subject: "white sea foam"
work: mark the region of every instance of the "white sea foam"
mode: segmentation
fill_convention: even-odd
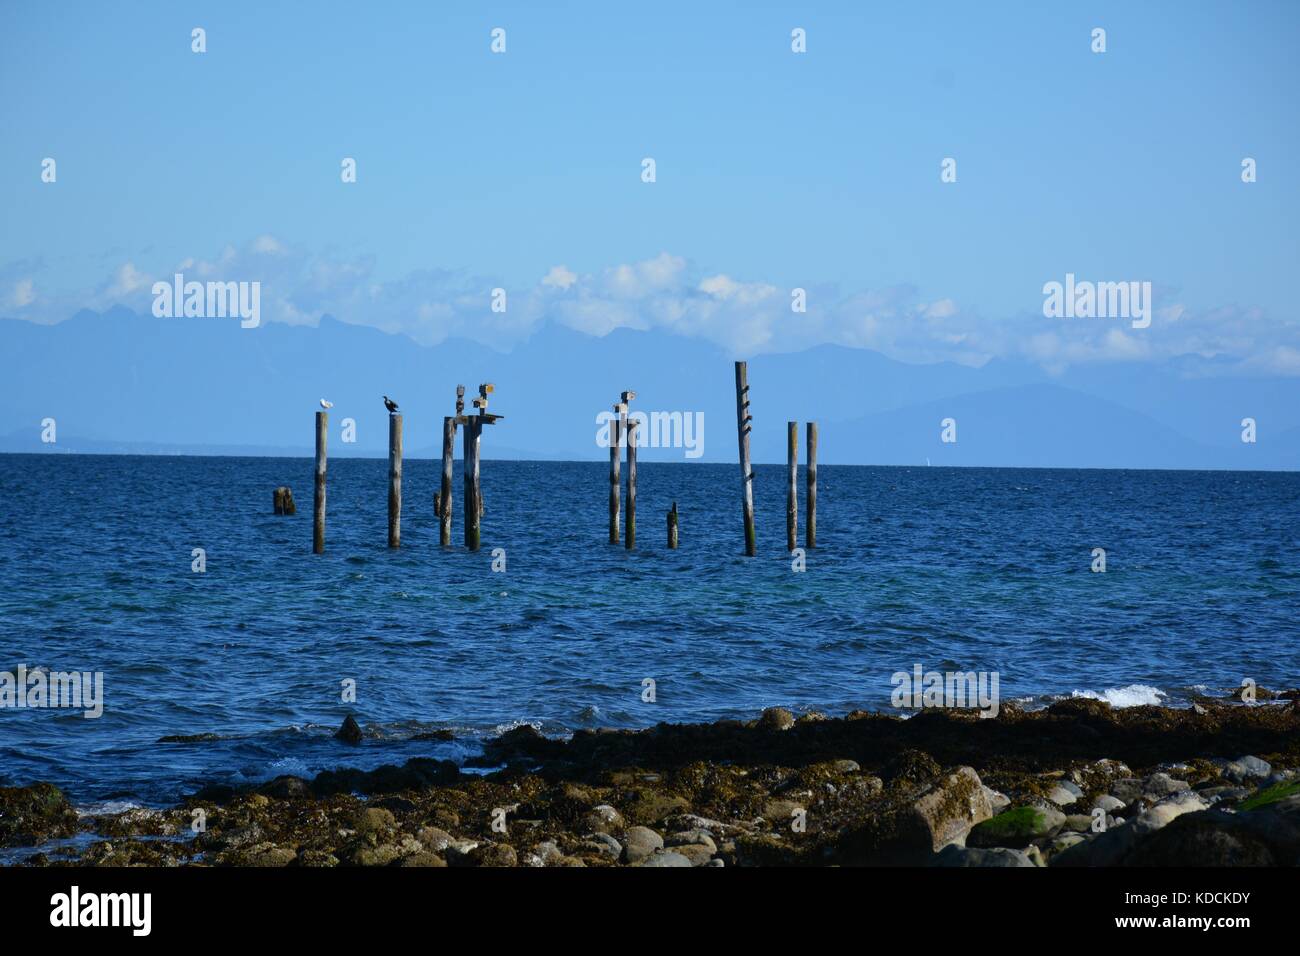
[[[1131,684],[1124,687],[1107,689],[1099,693],[1091,690],[1074,690],[1070,697],[1102,700],[1117,708],[1123,708],[1147,705],[1158,705],[1167,694],[1155,687],[1141,684]]]

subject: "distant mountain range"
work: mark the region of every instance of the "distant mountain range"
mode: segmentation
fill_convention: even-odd
[[[426,348],[408,338],[326,317],[317,328],[271,323],[243,330],[235,319],[155,319],[118,308],[102,313],[84,311],[55,326],[0,319],[0,451],[177,454],[311,455],[317,399],[331,399],[331,455],[385,455],[388,426],[380,395],[389,394],[402,405],[406,455],[431,458],[440,453],[441,417],[454,411],[454,385],[496,384],[489,409],[506,417],[482,439],[485,458],[606,459],[608,452],[596,444],[598,413],[609,409],[625,388],[637,391],[633,409],[704,414],[703,461],[736,461],[733,358],[702,339],[622,329],[600,339],[550,323],[507,354],[461,339]],[[819,421],[819,461],[829,464],[918,464],[986,466],[1289,469],[1300,467],[1300,379],[1236,377],[1213,361],[1188,356],[1179,362],[1078,366],[1056,377],[1031,364],[996,360],[979,369],[948,363],[906,364],[868,350],[825,345],[797,353],[758,356],[749,363],[756,462],[784,462],[786,420]],[[645,460],[684,460],[682,449],[644,448]],[[1241,442],[1241,420],[1257,421],[1258,442]],[[957,442],[941,442],[941,421],[955,418]],[[42,443],[42,422],[56,419],[57,443]],[[356,443],[340,441],[344,418],[356,420]]]

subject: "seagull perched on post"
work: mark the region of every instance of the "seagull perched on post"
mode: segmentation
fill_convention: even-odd
[[[333,407],[333,403],[325,399],[320,399],[320,407],[327,410]]]
[[[398,405],[387,396],[383,395],[383,400],[386,407],[390,414],[396,413],[398,409]]]

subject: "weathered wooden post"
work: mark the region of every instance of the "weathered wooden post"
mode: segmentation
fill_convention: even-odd
[[[313,553],[320,554],[324,552],[325,534],[327,451],[328,412],[319,410],[316,414],[314,494]]]
[[[273,493],[273,513],[278,516],[291,516],[296,514],[296,507],[291,488],[287,486],[278,486]]]
[[[669,549],[676,549],[678,546],[678,514],[676,501],[674,501],[671,509],[667,514],[667,545]]]
[[[792,552],[796,549],[797,535],[797,443],[798,421],[788,421],[787,444],[788,472],[787,503],[787,550]]]
[[[756,556],[756,547],[753,503],[752,472],[750,456],[750,445],[751,417],[749,413],[749,388],[747,380],[747,362],[737,361],[735,365],[736,396],[738,427],[739,454],[742,473],[742,492],[744,527],[747,556]]]
[[[627,475],[625,543],[627,550],[635,549],[636,527],[637,439],[638,430],[636,418],[629,416],[627,422]]]
[[[389,445],[389,484],[388,507],[388,547],[397,549],[400,545],[401,490],[402,468],[402,415],[390,412]]]
[[[451,540],[453,509],[453,460],[456,425],[456,417],[446,416],[443,421],[442,467],[441,488],[439,498],[440,540],[441,546],[450,546]]]
[[[626,405],[617,404],[613,406],[615,416],[610,423],[610,465],[609,488],[609,542],[613,544],[619,543],[620,527],[620,496],[621,424],[626,411]]]
[[[464,481],[464,508],[465,512],[464,527],[464,545],[471,550],[477,550],[480,545],[480,514],[478,503],[480,473],[479,462],[479,439],[482,426],[475,420],[475,416],[467,416],[463,437]]]
[[[817,448],[818,435],[816,422],[808,422],[807,428],[806,507],[807,511],[805,547],[811,549],[816,546]]]

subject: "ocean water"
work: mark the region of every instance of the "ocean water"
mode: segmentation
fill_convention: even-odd
[[[1247,677],[1268,688],[1300,684],[1300,474],[1266,473],[839,467],[819,468],[819,542],[798,574],[785,551],[784,467],[758,466],[755,483],[759,556],[744,558],[737,465],[642,463],[639,469],[637,550],[607,544],[607,464],[485,461],[483,549],[471,554],[460,547],[462,490],[457,470],[454,547],[442,550],[431,506],[440,468],[430,460],[405,462],[402,549],[386,548],[386,461],[349,459],[331,461],[326,554],[311,554],[312,461],[305,459],[81,456],[0,454],[0,672],[24,666],[104,673],[104,713],[96,720],[68,710],[0,709],[0,784],[54,781],[82,805],[169,802],[206,781],[245,782],[345,765],[371,767],[419,755],[464,759],[484,736],[526,721],[553,735],[579,728],[749,717],[771,704],[833,713],[889,707],[893,673],[914,669],[998,672],[1001,697],[1037,703],[1082,692],[1125,704],[1184,701],[1192,688],[1231,688]],[[331,738],[349,711],[376,736],[354,749]],[[272,488],[291,485],[299,514],[272,516]],[[665,512],[677,501],[682,546],[665,548]],[[159,744],[162,735],[204,733],[218,738],[194,744]],[[453,742],[412,739],[439,727],[455,731]],[[1106,573],[1089,570],[1098,546],[1108,552]],[[192,571],[193,548],[206,550],[206,573]],[[344,681],[356,681],[356,704],[340,702]],[[641,699],[646,678],[656,681],[654,703]],[[496,548],[504,549],[505,572],[491,570]]]

